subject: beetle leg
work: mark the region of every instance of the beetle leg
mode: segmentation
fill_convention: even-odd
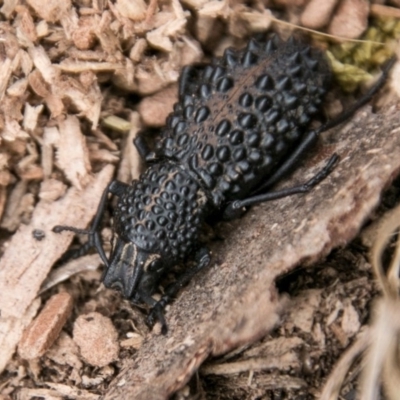
[[[179,101],[183,101],[185,94],[188,94],[189,89],[189,85],[194,81],[197,85],[199,81],[199,78],[207,64],[201,63],[189,65],[183,67],[178,81],[179,85],[178,93]]]
[[[197,64],[188,65],[183,68],[180,76],[179,81],[178,97],[180,102],[184,102],[185,96],[188,95],[190,96],[193,95],[197,96],[200,87],[202,83],[207,83],[210,78],[210,74],[213,70],[213,68],[210,69],[210,65],[205,63],[195,63]]]
[[[141,130],[138,135],[133,141],[134,145],[136,148],[141,158],[147,162],[153,162],[157,160],[157,156],[156,156],[155,152],[150,151],[150,150],[146,142],[143,137],[144,132],[148,131],[146,130]]]
[[[313,176],[310,180],[303,184],[294,187],[281,189],[283,190],[261,194],[244,199],[230,202],[223,212],[223,218],[226,220],[236,218],[243,213],[243,208],[265,202],[282,198],[296,194],[309,192],[314,187],[329,175],[335,167],[339,159],[339,157],[336,153],[331,156],[326,165]]]
[[[104,251],[101,241],[99,227],[108,199],[108,194],[119,196],[124,192],[129,185],[116,180],[113,180],[106,188],[103,193],[93,221],[89,229],[85,230],[74,227],[61,225],[57,225],[52,228],[53,232],[58,233],[65,231],[70,231],[79,234],[84,234],[88,235],[88,242],[75,251],[71,252],[66,258],[76,258],[85,254],[93,247],[97,250],[104,264],[108,267],[109,263]]]
[[[138,136],[134,138],[133,143],[137,150],[141,158],[144,159],[149,155],[150,151],[147,144],[144,139],[142,135],[143,131],[140,131]]]
[[[187,89],[187,86],[192,74],[193,74],[194,67],[191,65],[187,65],[189,66],[186,66],[182,69],[181,74],[179,78],[179,87],[178,92],[179,100],[182,101],[184,95]]]
[[[166,334],[168,329],[164,318],[164,311],[165,307],[171,300],[183,287],[187,285],[192,278],[201,270],[208,266],[210,262],[210,252],[207,247],[202,247],[196,252],[195,259],[196,264],[191,268],[187,270],[178,277],[176,281],[170,284],[166,289],[164,294],[160,300],[151,304],[152,308],[147,318],[147,322],[150,326],[154,325],[156,320],[160,321],[162,328],[162,333]],[[140,297],[148,304],[149,304],[142,296]]]
[[[279,168],[273,173],[271,177],[254,191],[253,194],[257,194],[263,192],[275,184],[279,181],[291,171],[300,161],[304,159],[304,155],[315,145],[318,140],[319,133],[315,131],[311,131],[306,134],[301,142],[295,150]]]

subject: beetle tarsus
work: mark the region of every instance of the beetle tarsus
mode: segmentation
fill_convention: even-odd
[[[81,229],[75,227],[69,226],[59,225],[57,225],[53,227],[52,231],[55,233],[60,233],[65,231],[69,231],[74,233],[77,234],[83,234],[90,235],[91,232],[89,230]]]
[[[337,165],[339,161],[339,157],[335,152],[330,158],[325,166],[315,175],[307,182],[303,185],[303,193],[307,193],[308,192],[317,185],[329,175],[334,169]]]
[[[339,156],[335,153],[330,158],[325,166],[320,170],[308,181],[303,184],[273,192],[269,192],[244,199],[231,202],[224,211],[224,219],[233,219],[237,214],[240,209],[265,202],[279,199],[297,194],[307,193],[314,187],[327,177],[333,170],[339,161]]]
[[[168,331],[168,327],[165,319],[164,312],[164,311],[166,304],[162,299],[156,303],[152,308],[147,317],[146,323],[147,321],[148,326],[153,327],[156,322],[160,322],[161,326],[161,334],[166,335]]]

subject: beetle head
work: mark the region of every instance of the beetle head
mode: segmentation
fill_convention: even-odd
[[[116,236],[114,243],[109,264],[106,268],[103,275],[103,282],[106,287],[119,290],[125,298],[135,301],[146,300],[141,298],[141,295],[151,295],[159,281],[164,270],[164,266],[160,255],[146,251],[142,249],[132,242],[126,242]]]

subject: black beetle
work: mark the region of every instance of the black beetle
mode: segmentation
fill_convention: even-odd
[[[116,181],[111,182],[104,192],[96,215],[89,231],[83,231],[72,227],[56,226],[54,232],[66,230],[88,234],[89,240],[83,251],[94,245],[106,266],[103,278],[104,286],[118,289],[133,303],[145,303],[152,308],[148,318],[150,325],[156,318],[161,322],[163,331],[167,329],[163,309],[173,296],[200,270],[210,263],[210,255],[206,246],[199,244],[199,233],[205,217],[218,210],[223,218],[233,218],[241,214],[245,207],[294,194],[307,192],[330,173],[338,159],[336,153],[331,157],[324,168],[305,184],[271,193],[270,188],[295,167],[307,154],[322,132],[344,121],[369,100],[383,84],[394,61],[394,57],[385,67],[382,76],[372,88],[349,109],[336,119],[313,130],[307,130],[311,119],[318,111],[331,81],[330,68],[322,52],[294,39],[285,42],[276,37],[263,44],[252,39],[244,50],[227,49],[222,58],[213,60],[212,64],[184,67],[179,84],[179,101],[168,118],[154,152],[150,152],[142,138],[138,138],[135,142],[140,154],[148,162],[148,168],[140,177],[129,185]],[[99,235],[99,226],[109,193],[120,198],[114,212],[114,236],[110,258],[105,255]],[[196,262],[166,288],[161,300],[157,301],[151,297],[163,277],[174,265],[191,260]]]

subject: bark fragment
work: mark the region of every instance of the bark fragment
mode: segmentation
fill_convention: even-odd
[[[25,331],[20,342],[18,350],[19,355],[23,358],[29,360],[37,358],[43,355],[51,346],[57,337],[64,325],[72,310],[73,301],[71,296],[66,292],[61,292],[50,299],[46,304],[44,308],[38,316],[28,327]]]

